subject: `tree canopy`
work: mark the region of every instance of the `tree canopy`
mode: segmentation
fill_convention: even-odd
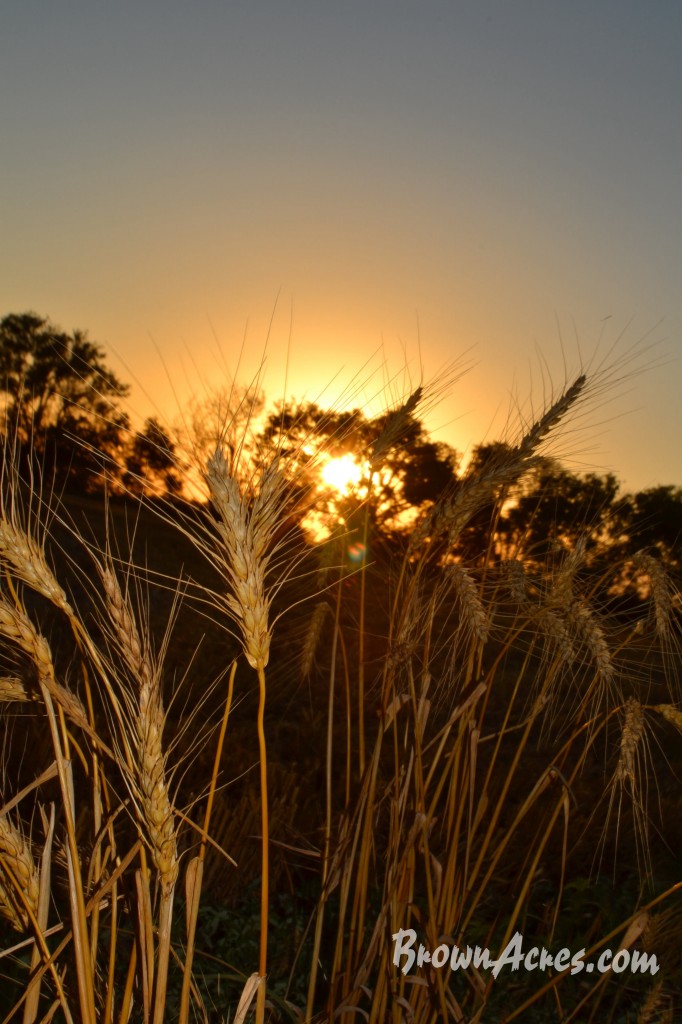
[[[127,489],[134,493],[152,493],[158,495],[179,495],[182,489],[182,480],[178,470],[174,444],[165,428],[154,416],[146,420],[142,431],[135,433],[131,440],[126,458],[126,469],[123,475],[123,482]]]
[[[400,525],[400,517],[433,502],[454,477],[458,462],[457,452],[448,445],[430,439],[422,422],[411,414],[404,416],[397,429],[393,429],[392,412],[370,419],[361,410],[337,411],[324,409],[314,402],[301,403],[289,402],[278,406],[268,417],[260,438],[262,446],[273,448],[287,456],[301,479],[306,479],[320,491],[320,501],[329,515],[337,514],[342,504],[347,517],[352,498],[369,504],[371,518],[379,529],[394,529]],[[362,472],[354,496],[344,496],[319,483],[325,460],[344,457],[348,453],[354,457]],[[381,458],[377,457],[377,445],[382,445]],[[373,481],[368,489],[370,474]]]
[[[70,482],[91,490],[101,485],[103,478],[116,475],[129,427],[129,417],[120,404],[130,391],[105,364],[102,347],[89,340],[85,331],[75,330],[69,334],[35,313],[9,314],[0,323],[0,391],[4,399],[5,430],[12,433],[23,446],[24,458],[38,460],[43,472],[59,483]]]
[[[485,472],[487,463],[503,457],[505,446],[499,443],[476,446],[466,471],[461,472],[459,454],[449,445],[433,441],[417,415],[420,387],[399,409],[371,419],[361,410],[328,410],[314,402],[286,401],[264,416],[265,400],[257,388],[233,385],[229,389],[217,387],[187,409],[180,441],[188,451],[186,470],[193,461],[199,473],[218,443],[236,463],[284,455],[299,496],[299,516],[314,505],[318,526],[341,523],[348,535],[358,530],[361,520],[373,539],[392,544],[404,540],[416,516],[447,495],[452,499],[471,477]],[[123,404],[130,390],[107,366],[104,350],[82,330],[64,331],[46,318],[31,312],[7,315],[0,322],[0,396],[5,436],[16,439],[22,467],[38,470],[50,483],[94,492],[106,485],[135,493],[179,495],[184,485],[172,435],[156,417],[149,417],[139,431],[133,431]],[[558,547],[570,549],[580,540],[592,557],[605,561],[645,549],[664,557],[670,566],[682,569],[682,488],[667,484],[622,496],[615,475],[576,475],[554,460],[538,458],[529,472],[511,486],[491,491],[489,502],[477,508],[460,533],[453,556],[465,560],[514,558],[518,551],[539,564],[555,556]],[[352,456],[358,468],[358,480],[345,490],[325,484],[322,470],[330,459]]]
[[[5,436],[11,438],[21,470],[39,474],[47,484],[94,493],[107,485],[113,492],[124,489],[136,493],[179,495],[182,488],[173,441],[157,418],[148,418],[139,432],[132,431],[129,417],[122,405],[131,390],[108,368],[102,346],[90,340],[84,331],[65,332],[46,318],[30,312],[6,315],[0,323],[0,390]]]

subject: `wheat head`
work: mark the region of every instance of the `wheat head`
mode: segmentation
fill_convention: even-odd
[[[222,451],[218,448],[207,463],[206,478],[214,506],[219,516],[217,527],[223,542],[221,560],[231,588],[225,598],[229,610],[240,627],[245,655],[252,668],[264,668],[268,664],[271,639],[269,612],[271,599],[265,582],[273,541],[287,498],[288,486],[275,461],[263,469],[258,486],[253,480],[244,495]]]
[[[37,917],[40,886],[38,871],[34,862],[29,843],[21,830],[12,823],[7,815],[0,815],[0,911],[11,923],[17,931],[24,931],[29,922],[28,906],[33,914]],[[19,887],[24,899],[12,891],[15,885]]]
[[[637,748],[644,734],[645,724],[642,707],[639,701],[631,697],[625,704],[625,712],[620,744],[619,760],[616,769],[616,780],[622,782],[627,778],[634,786],[635,780],[635,760]]]
[[[64,591],[48,566],[43,548],[31,536],[20,531],[4,516],[0,521],[0,558],[10,565],[16,576],[71,617],[73,612]]]
[[[90,731],[90,727],[84,706],[78,697],[57,681],[50,648],[46,640],[36,629],[23,608],[9,602],[4,594],[0,594],[0,634],[16,644],[33,663],[37,671],[41,684],[45,686],[50,695],[62,708],[70,719],[80,727]],[[16,695],[19,691],[14,679],[13,691]],[[5,692],[9,681],[5,680]],[[16,696],[10,699],[24,699]]]
[[[127,761],[135,775],[134,785],[138,814],[145,828],[153,862],[158,871],[162,890],[167,896],[173,891],[179,872],[176,825],[168,786],[162,740],[165,717],[158,671],[152,662],[147,646],[141,639],[128,596],[123,594],[113,568],[109,565],[100,569],[109,618],[113,628],[118,647],[134,678],[137,689],[132,708],[133,729],[136,740],[135,750],[128,736],[123,736],[123,742],[127,747]]]

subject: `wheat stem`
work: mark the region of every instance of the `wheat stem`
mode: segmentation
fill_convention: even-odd
[[[259,966],[260,983],[257,996],[256,1019],[257,1024],[264,1024],[266,988],[269,904],[269,823],[267,767],[267,750],[264,726],[264,721],[266,694],[266,684],[264,668],[261,664],[258,668],[259,690],[259,701],[257,727],[259,748],[262,834],[261,844],[262,854],[261,877],[261,904]]]
[[[203,832],[198,857],[195,862],[196,866],[191,886],[191,895],[188,891],[188,929],[180,1007],[179,1024],[187,1024],[189,1017],[191,974],[195,943],[203,867],[207,846],[207,840],[222,753],[232,702],[237,665],[235,660],[231,666],[228,685],[228,690],[214,761],[203,825]]]

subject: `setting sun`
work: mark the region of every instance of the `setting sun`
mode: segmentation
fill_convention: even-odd
[[[340,457],[330,459],[321,471],[322,481],[328,486],[344,494],[360,482],[363,474],[362,467],[356,462],[354,457],[350,452]]]

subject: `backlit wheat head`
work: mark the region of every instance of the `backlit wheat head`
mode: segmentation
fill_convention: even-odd
[[[6,518],[0,518],[0,558],[9,564],[16,576],[65,612],[70,617],[73,613],[64,592],[46,563],[44,551],[34,538],[20,531]]]
[[[225,598],[229,610],[240,627],[245,655],[252,668],[263,668],[268,664],[271,639],[269,612],[272,596],[266,584],[266,575],[272,554],[274,538],[287,502],[288,485],[275,461],[264,468],[258,481],[251,480],[244,494],[222,451],[218,448],[208,462],[206,477],[212,500],[219,517],[217,527],[223,542],[222,567],[226,572],[230,588]]]
[[[33,914],[37,917],[39,893],[39,876],[28,841],[21,830],[11,822],[7,815],[0,815],[0,913],[8,919],[16,930],[22,931],[27,927],[29,920],[27,905]]]
[[[163,891],[170,894],[176,882],[179,868],[175,819],[169,794],[162,740],[164,721],[164,712],[158,668],[153,663],[148,647],[141,638],[128,595],[123,593],[112,567],[108,565],[100,571],[106,599],[106,606],[119,651],[127,664],[137,693],[125,693],[136,742],[135,746],[127,735],[123,737],[123,744],[127,745],[126,758],[134,773],[135,804],[145,829],[153,860],[158,872]]]
[[[20,604],[12,604],[5,595],[0,592],[0,634],[10,641],[26,656],[31,660],[37,672],[40,685],[44,687],[74,723],[88,730],[89,726],[86,711],[80,699],[63,685],[57,681],[50,648],[46,639],[40,634]],[[4,699],[27,699],[19,695],[25,687],[17,688],[17,680],[4,680],[0,690],[0,694],[5,694]]]
[[[502,445],[485,467],[468,474],[452,488],[448,489],[436,505],[417,525],[411,536],[410,551],[420,547],[427,537],[446,534],[451,546],[456,545],[464,528],[476,513],[493,499],[499,489],[513,483],[536,464],[539,450],[552,432],[569,411],[584,395],[587,385],[587,377],[581,373],[575,380],[526,431],[517,444],[510,446]]]

